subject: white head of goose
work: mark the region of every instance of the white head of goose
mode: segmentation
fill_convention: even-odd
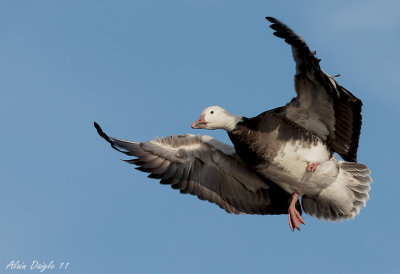
[[[308,47],[304,40],[284,24],[273,18],[267,17],[276,36],[284,39],[291,47],[296,65],[295,82],[296,97],[284,106],[264,112],[254,117],[250,118],[235,115],[218,106],[207,107],[192,125],[193,129],[224,129],[228,134],[234,146],[227,145],[209,136],[203,135],[176,135],[145,142],[126,141],[107,136],[97,123],[94,124],[100,136],[110,143],[113,148],[134,158],[126,162],[138,165],[137,169],[149,173],[149,177],[159,179],[161,184],[169,184],[174,189],[179,189],[181,193],[188,193],[216,204],[230,213],[241,214],[289,214],[289,228],[300,230],[300,226],[303,222],[302,211],[312,216],[334,221],[355,218],[369,198],[370,185],[372,181],[368,167],[357,162],[357,154],[361,125],[361,100],[340,85],[320,68],[319,61]],[[343,160],[336,158],[335,153],[341,156]]]
[[[199,118],[190,126],[194,129],[211,129],[209,130],[218,129],[223,129],[227,131],[231,131],[235,128],[237,124],[243,117],[235,115],[231,113],[219,106],[211,106],[203,110]]]

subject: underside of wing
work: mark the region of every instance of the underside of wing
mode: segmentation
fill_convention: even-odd
[[[287,209],[289,194],[270,181],[263,179],[249,169],[237,156],[232,146],[224,144],[209,136],[191,135],[176,135],[145,142],[132,142],[109,137],[95,124],[99,134],[110,143],[113,148],[127,155],[136,157],[126,162],[139,166],[138,170],[150,173],[149,178],[160,179],[160,184],[168,184],[174,189],[179,189],[181,193],[196,195],[199,199],[208,201],[216,204],[230,213],[241,214],[287,214]]]
[[[362,120],[361,112],[362,102],[349,91],[338,84],[333,77],[328,75],[321,69],[319,64],[320,60],[315,57],[316,52],[311,52],[304,39],[299,36],[291,29],[279,21],[270,17],[265,18],[272,23],[270,27],[275,30],[274,35],[284,39],[287,43],[291,45],[294,59],[296,63],[295,86],[297,97],[293,98],[286,106],[285,111],[285,116],[318,136],[323,140],[346,161],[357,161],[357,152]]]

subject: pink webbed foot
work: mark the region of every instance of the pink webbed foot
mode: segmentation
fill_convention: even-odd
[[[319,164],[320,163],[314,162],[316,163],[309,163],[308,167],[307,165],[307,170],[313,172],[315,172]]]
[[[305,223],[304,222],[304,221],[300,214],[297,210],[296,208],[296,204],[298,200],[298,193],[293,193],[292,196],[292,200],[288,209],[289,219],[289,225],[292,231],[294,231],[295,228],[299,230],[300,232],[300,225]]]

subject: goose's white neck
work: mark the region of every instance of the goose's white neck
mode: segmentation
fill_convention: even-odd
[[[234,130],[237,124],[237,123],[241,121],[243,117],[241,116],[236,115],[228,112],[229,116],[228,114],[226,118],[224,121],[224,125],[222,129],[227,130],[225,131],[230,132]]]

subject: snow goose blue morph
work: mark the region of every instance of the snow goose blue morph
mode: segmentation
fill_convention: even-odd
[[[302,38],[284,24],[273,18],[266,17],[274,31],[274,35],[285,40],[291,47],[296,65],[295,82],[296,97],[284,106],[264,112],[252,118],[235,115],[218,106],[207,107],[192,125],[193,129],[224,129],[233,143],[233,147],[206,135],[176,135],[145,142],[126,141],[108,137],[96,122],[95,126],[98,132],[113,148],[135,158],[126,162],[139,166],[138,170],[150,173],[149,177],[159,179],[162,184],[167,184],[183,193],[189,193],[199,198],[216,204],[230,213],[241,214],[288,214],[290,228],[300,230],[300,226],[303,222],[302,211],[312,216],[334,221],[355,218],[369,198],[370,185],[372,181],[368,167],[357,162],[357,153],[362,120],[361,111],[362,103],[357,97],[337,83],[334,78],[321,70],[319,61]],[[343,160],[336,158],[335,153],[341,156]]]

